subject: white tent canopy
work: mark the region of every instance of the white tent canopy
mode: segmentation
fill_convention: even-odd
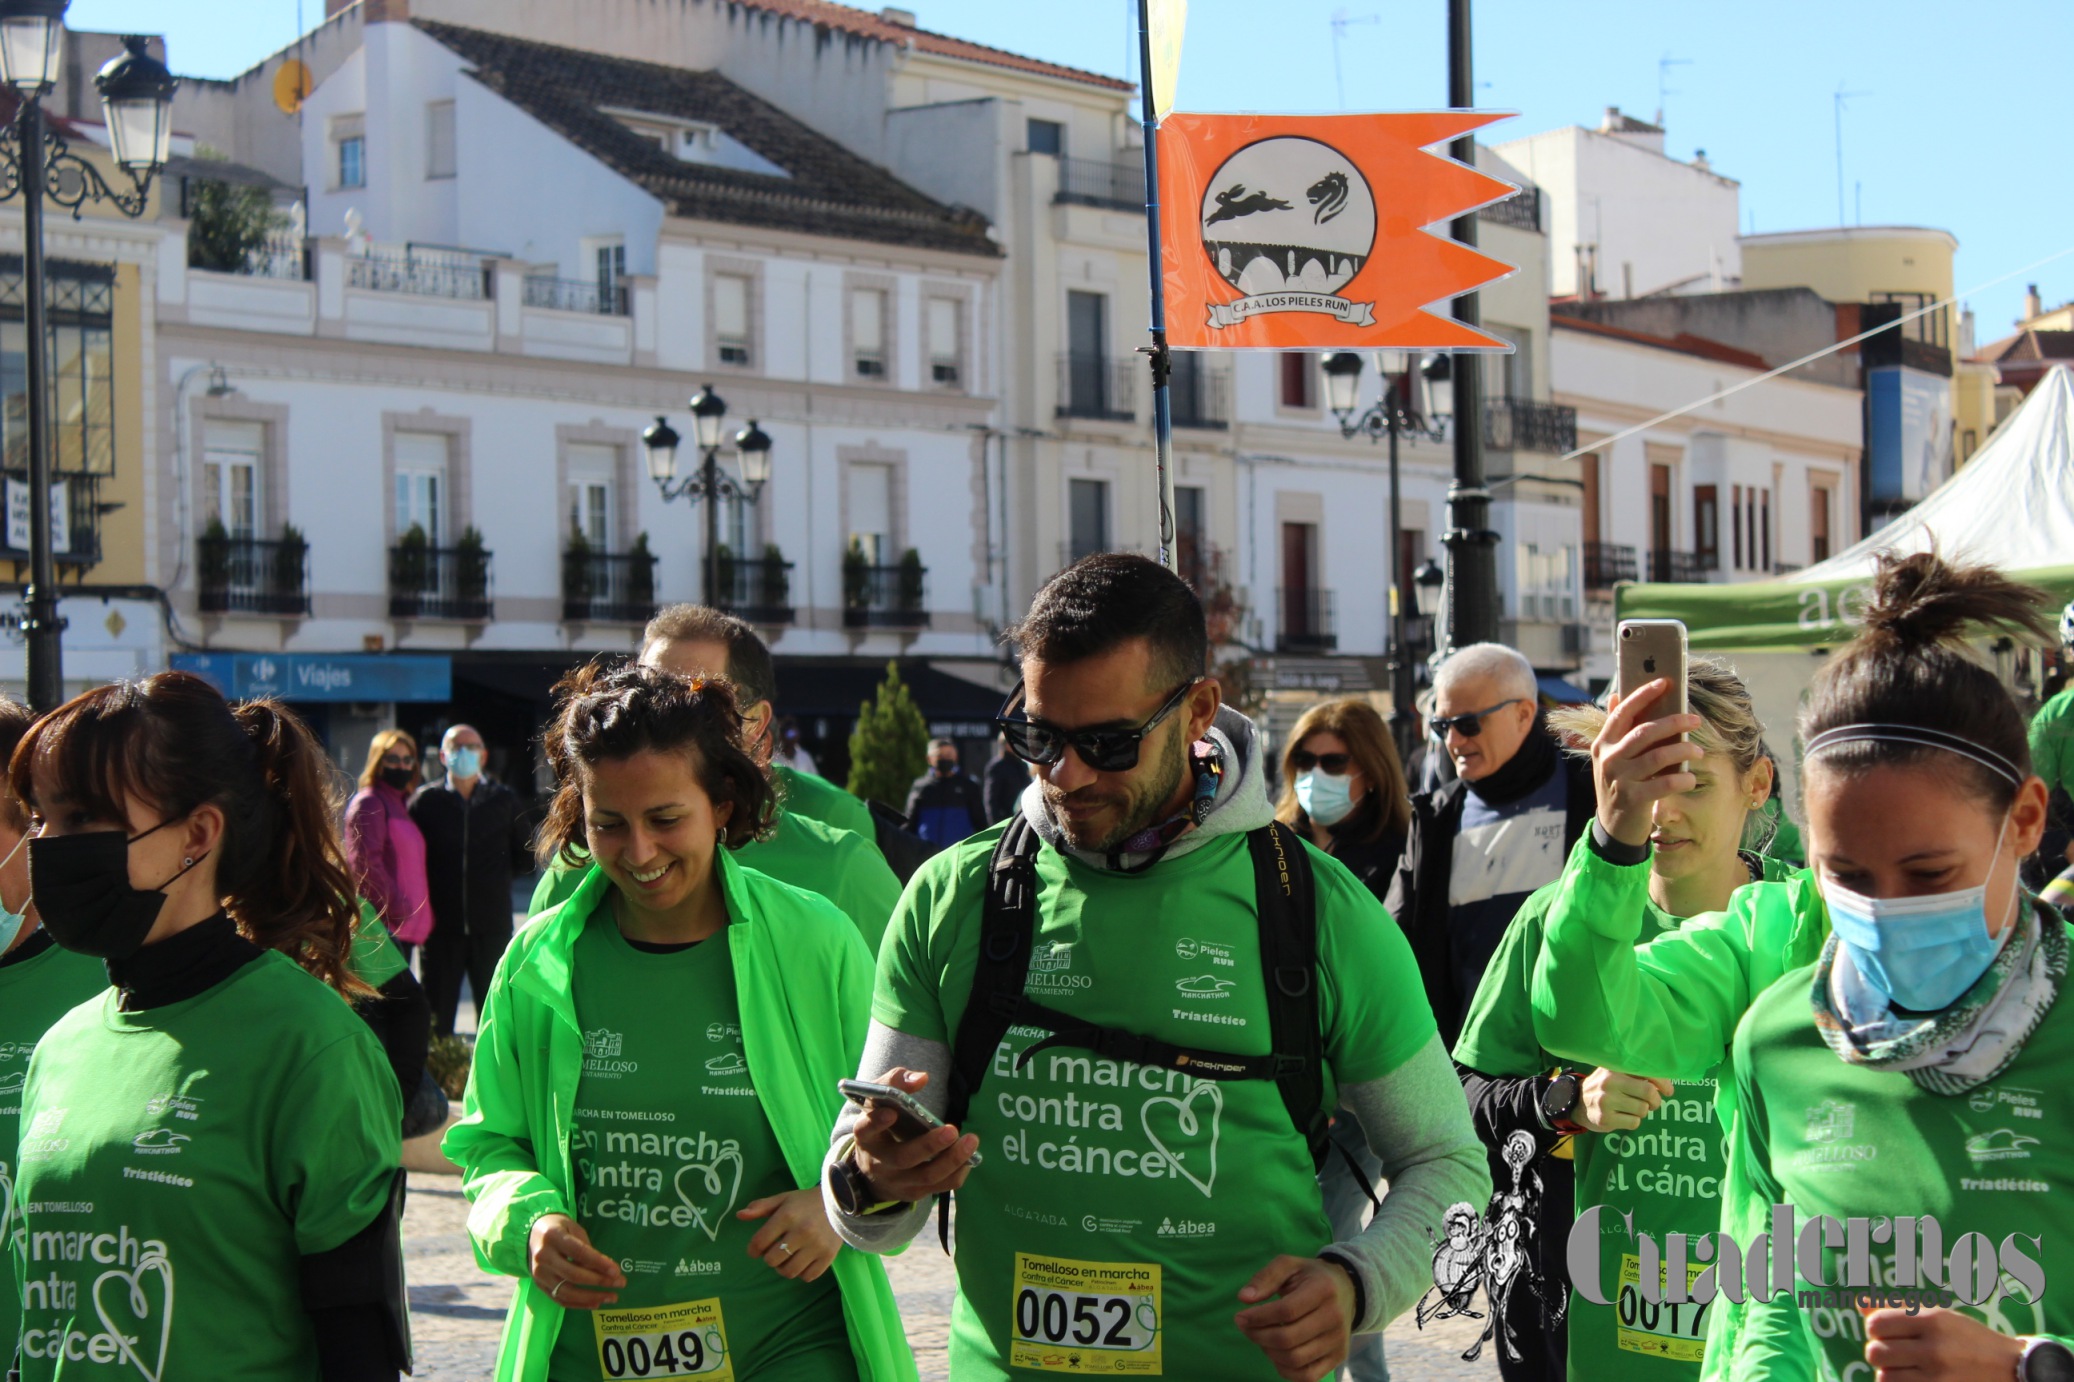
[[[1870,579],[1876,552],[1914,553],[1934,547],[1947,559],[1989,562],[2011,573],[2074,564],[2074,375],[2063,366],[2052,368],[1981,449],[1955,475],[1891,523],[1835,556],[1785,578],[1795,584]]]

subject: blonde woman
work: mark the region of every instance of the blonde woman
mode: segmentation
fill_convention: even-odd
[[[419,753],[414,737],[398,728],[379,732],[372,741],[358,790],[349,802],[345,818],[345,849],[358,893],[376,909],[408,962],[412,951],[431,934],[433,920],[429,900],[424,837],[408,812],[412,794],[420,784]]]
[[[1275,818],[1309,835],[1311,842],[1346,866],[1382,901],[1403,850],[1411,814],[1409,795],[1396,747],[1381,716],[1367,702],[1349,698],[1322,703],[1305,712],[1289,735],[1281,766],[1282,787]]]

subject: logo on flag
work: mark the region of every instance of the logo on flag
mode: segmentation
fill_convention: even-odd
[[[1321,312],[1347,324],[1373,325],[1373,302],[1357,303],[1339,295],[1367,263],[1375,245],[1376,207],[1372,191],[1353,160],[1327,144],[1307,138],[1279,137],[1246,146],[1222,163],[1206,188],[1202,208],[1202,245],[1224,282],[1244,295],[1235,302],[1207,304],[1211,326],[1222,330],[1265,312]]]

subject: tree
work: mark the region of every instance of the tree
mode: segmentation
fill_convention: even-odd
[[[886,675],[873,701],[861,705],[856,729],[849,739],[851,766],[846,788],[860,798],[894,804],[904,803],[908,789],[927,765],[928,726],[901,678],[896,663],[888,661]]]
[[[245,272],[252,255],[264,248],[270,236],[288,224],[288,217],[275,209],[267,189],[198,178],[191,184],[188,246],[190,267],[232,273]]]

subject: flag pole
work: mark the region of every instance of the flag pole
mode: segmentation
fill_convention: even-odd
[[[1157,121],[1149,8],[1151,0],[1139,0],[1141,87],[1141,123],[1143,128],[1150,283],[1150,346],[1140,348],[1148,357],[1152,375],[1158,510],[1158,559],[1165,568],[1177,571],[1170,393],[1170,360],[1166,334],[1156,131]]]

